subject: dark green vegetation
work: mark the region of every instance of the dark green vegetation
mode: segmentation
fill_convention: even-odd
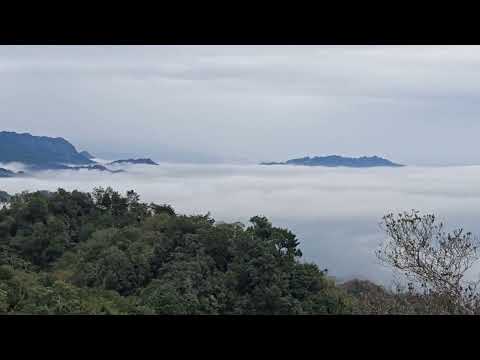
[[[7,192],[3,191],[0,190],[0,203],[4,203],[9,201],[10,200],[10,196]]]
[[[479,299],[474,290],[475,284],[464,280],[463,275],[478,257],[475,244],[469,234],[459,231],[445,235],[432,216],[420,216],[416,213],[385,216],[385,224],[390,240],[378,250],[379,257],[412,278],[407,289],[399,287],[392,292],[368,281],[354,280],[338,285],[314,264],[302,262],[298,239],[289,230],[275,227],[264,217],[255,216],[250,219],[250,225],[218,223],[207,214],[190,216],[178,215],[170,205],[144,204],[133,190],[124,196],[110,189],[99,188],[90,193],[64,191],[24,193],[11,196],[0,191],[0,202],[9,202],[0,209],[0,313],[7,314],[334,314],[480,314]]]
[[[32,314],[311,314],[352,313],[354,300],[334,284],[316,265],[301,263],[297,239],[289,230],[273,227],[265,217],[253,217],[250,225],[217,223],[208,215],[185,216],[176,214],[170,206],[141,203],[137,194],[132,191],[123,196],[111,189],[95,189],[93,193],[69,192],[60,189],[55,193],[46,192],[24,193],[12,196],[9,207],[0,211],[0,312],[15,314],[27,313]]]
[[[349,157],[344,157],[336,155],[329,155],[331,156],[317,157],[306,157],[289,160],[285,162],[266,162],[261,165],[286,165],[309,166],[316,166],[337,167],[341,166],[346,167],[357,167],[361,168],[370,167],[399,167],[403,165],[394,163],[386,159],[377,156],[353,158]]]

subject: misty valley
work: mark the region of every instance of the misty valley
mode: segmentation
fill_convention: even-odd
[[[252,45],[46,46],[0,45],[0,317],[17,320],[24,315],[219,315],[299,315],[381,315],[480,315],[480,158],[478,153],[480,74],[480,46],[404,45]],[[338,330],[319,324],[343,343],[345,326]],[[129,43],[130,25],[121,44]],[[373,347],[380,343],[372,337],[369,341]],[[178,25],[165,33],[178,33]],[[446,334],[453,328],[439,327]],[[317,330],[309,332],[320,340]]]
[[[112,171],[101,171],[86,167],[71,171],[56,168],[51,162],[48,169],[34,170],[28,164],[7,162],[0,166],[23,175],[1,178],[0,200],[5,206],[0,212],[1,268],[0,289],[3,295],[0,310],[8,313],[185,314],[301,314],[464,313],[463,308],[454,307],[449,303],[408,290],[408,281],[396,284],[393,269],[380,264],[375,253],[388,236],[381,224],[384,214],[401,213],[414,207],[423,214],[436,213],[451,226],[461,224],[473,232],[480,233],[475,217],[479,210],[477,181],[480,177],[480,167],[417,167],[413,166],[357,168],[350,167],[177,164],[148,161],[121,161],[101,160]],[[463,279],[470,282],[480,269],[476,266]],[[59,297],[63,307],[50,303],[47,296]],[[17,298],[18,291],[27,291],[26,299]],[[252,235],[258,243],[243,244]],[[284,241],[293,242],[285,248],[279,246]],[[293,252],[283,260],[284,252]],[[263,272],[267,278],[258,278]]]

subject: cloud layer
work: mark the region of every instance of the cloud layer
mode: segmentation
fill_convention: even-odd
[[[434,213],[445,221],[448,229],[461,227],[480,235],[480,226],[477,218],[480,211],[480,166],[448,167],[418,167],[363,169],[290,167],[286,166],[194,165],[163,164],[157,167],[141,166],[127,166],[128,173],[112,174],[88,171],[68,172],[47,171],[30,178],[0,179],[0,189],[12,193],[24,190],[54,190],[60,187],[70,190],[77,189],[90,192],[95,186],[111,186],[122,192],[135,188],[144,201],[171,204],[179,213],[194,214],[211,212],[212,216],[219,221],[240,221],[247,223],[250,217],[258,214],[268,216],[276,226],[288,227],[298,235],[305,258],[329,269],[331,274],[343,279],[355,276],[365,277],[379,281],[388,281],[390,274],[377,264],[374,255],[374,250],[384,236],[379,226],[382,216],[387,213],[413,209]]]

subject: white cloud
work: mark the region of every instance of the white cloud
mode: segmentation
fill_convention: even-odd
[[[128,173],[114,174],[88,171],[68,172],[44,172],[32,178],[0,179],[0,189],[11,193],[26,190],[55,190],[58,186],[69,190],[78,189],[89,192],[96,186],[111,186],[123,192],[134,188],[146,202],[169,203],[179,212],[189,214],[210,212],[216,220],[248,222],[249,217],[259,214],[269,217],[276,226],[288,227],[298,235],[306,259],[317,262],[320,266],[329,268],[331,274],[343,278],[351,276],[361,276],[380,281],[388,278],[386,271],[377,264],[373,253],[375,248],[384,236],[379,226],[382,216],[387,213],[413,209],[434,213],[446,222],[447,228],[464,227],[475,234],[480,234],[477,215],[480,211],[480,166],[456,167],[435,167],[375,168],[367,169],[248,166],[163,164],[157,167],[143,166],[128,166]]]
[[[12,171],[17,172],[26,170],[26,166],[22,163],[17,162],[1,163],[0,161],[0,168],[3,168]]]

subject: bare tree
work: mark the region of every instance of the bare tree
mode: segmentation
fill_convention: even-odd
[[[480,297],[477,291],[478,282],[465,280],[465,274],[479,258],[477,250],[478,242],[470,233],[464,233],[463,229],[455,230],[451,233],[444,233],[443,228],[443,223],[436,222],[435,216],[431,214],[420,216],[418,211],[400,213],[396,216],[392,214],[384,216],[382,226],[389,237],[376,252],[377,258],[384,264],[390,266],[399,271],[409,279],[409,292],[421,292],[423,296],[437,312],[468,314],[472,314],[477,312]]]

